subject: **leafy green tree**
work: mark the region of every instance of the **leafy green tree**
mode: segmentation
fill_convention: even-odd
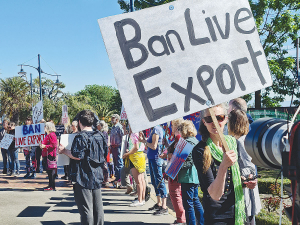
[[[95,107],[100,104],[101,105],[105,104],[107,107],[109,111],[113,111],[120,112],[122,104],[119,92],[117,89],[110,86],[102,85],[102,86],[94,84],[95,85],[86,85],[84,89],[80,91],[75,94],[77,96],[85,96],[89,97],[91,106]]]
[[[270,107],[280,106],[280,103],[283,102],[286,96],[290,96],[294,93],[298,99],[300,96],[298,86],[294,77],[295,60],[288,55],[287,44],[290,42],[295,45],[300,27],[300,18],[299,14],[300,4],[300,0],[250,0],[251,9],[255,18],[258,31],[264,51],[268,60],[269,65],[273,80],[273,84],[272,87],[266,88],[263,92],[259,91],[255,93],[255,107],[260,109],[262,99],[263,106]],[[273,97],[270,96],[272,93]]]
[[[21,110],[23,112],[31,108],[31,100],[28,95],[30,88],[27,82],[20,77],[11,77],[13,78],[1,79],[0,80],[0,93],[1,111],[1,115],[5,114],[13,121],[17,124],[19,123]]]
[[[269,65],[273,80],[273,85],[262,91],[255,92],[255,107],[260,109],[262,105],[265,107],[271,107],[280,106],[287,96],[294,94],[296,98],[300,97],[298,86],[295,80],[295,60],[288,54],[287,45],[291,42],[295,47],[295,43],[300,27],[300,15],[299,11],[300,7],[300,0],[249,0],[250,5],[255,19],[257,28],[265,54],[268,60]],[[173,1],[173,0],[166,1],[160,0],[135,0],[134,2],[135,10],[138,10],[159,5]],[[128,13],[129,10],[129,2],[124,0],[118,0],[121,9]],[[251,100],[251,94],[244,97],[247,101]]]

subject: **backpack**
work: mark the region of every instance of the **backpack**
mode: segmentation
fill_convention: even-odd
[[[90,150],[85,153],[89,153],[84,157],[86,157],[88,162],[90,165],[90,166],[95,168],[99,166],[101,166],[101,164],[104,164],[107,154],[107,146],[104,135],[100,132],[98,131],[94,131],[92,135],[90,136],[83,132],[80,133],[84,138],[86,142],[86,149],[88,149]],[[96,143],[97,144],[99,143],[96,141],[94,142],[95,138],[97,135],[101,136],[103,141],[103,145],[101,150],[100,148],[100,155],[96,154],[96,152],[92,151],[91,152],[92,147],[92,143]],[[97,146],[100,147],[102,146]]]

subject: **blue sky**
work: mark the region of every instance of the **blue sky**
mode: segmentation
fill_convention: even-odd
[[[0,0],[0,7],[0,77],[3,78],[17,76],[21,68],[17,65],[23,63],[38,67],[37,55],[41,54],[41,67],[44,72],[52,74],[61,74],[60,80],[66,84],[65,91],[73,93],[83,89],[85,85],[94,84],[116,86],[115,80],[113,74],[100,31],[97,21],[97,19],[123,13],[120,8],[116,0]],[[28,67],[23,68],[28,74],[32,73],[34,78],[38,77],[38,73],[35,69]],[[46,77],[56,81],[56,77],[50,77]]]

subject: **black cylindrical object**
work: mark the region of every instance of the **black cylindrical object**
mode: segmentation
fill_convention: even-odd
[[[282,158],[281,154],[285,146],[283,140],[283,136],[287,136],[287,127],[288,121],[286,120],[274,118],[261,118],[252,123],[250,127],[251,128],[245,139],[245,147],[248,154],[252,157],[252,161],[255,165],[266,168],[273,169],[280,169],[282,164]],[[291,124],[288,126],[292,126]]]

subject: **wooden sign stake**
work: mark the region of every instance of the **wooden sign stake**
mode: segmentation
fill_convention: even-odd
[[[220,127],[215,114],[213,110],[213,108],[209,108],[209,112],[213,121],[214,125],[216,128],[220,139],[222,143],[223,149],[223,151],[227,152],[228,150],[229,152],[229,148],[228,146],[223,133]]]

